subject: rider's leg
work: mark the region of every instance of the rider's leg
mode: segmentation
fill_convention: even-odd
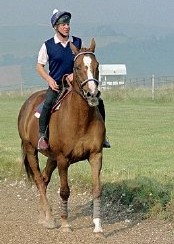
[[[47,91],[44,103],[39,120],[39,136],[38,145],[38,149],[45,150],[48,148],[48,140],[46,131],[48,126],[49,121],[51,113],[51,110],[60,93],[60,92],[55,91],[53,90],[49,87]]]
[[[105,123],[105,109],[104,104],[102,99],[100,97],[99,102],[98,108],[102,117]],[[105,138],[105,140],[103,144],[103,147],[108,148],[112,147],[111,146],[107,138]]]

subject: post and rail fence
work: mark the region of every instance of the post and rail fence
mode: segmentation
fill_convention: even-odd
[[[144,78],[130,78],[127,76],[123,78],[125,79],[113,81],[109,80],[101,81],[100,80],[99,87],[101,90],[105,90],[124,89],[139,89],[148,90],[151,98],[154,101],[159,91],[163,89],[166,90],[170,88],[174,89],[174,76],[160,76],[152,75],[152,76]],[[47,84],[41,81],[42,82],[37,83],[34,85],[30,85],[30,84],[26,82],[24,83],[21,79],[20,82],[19,82],[12,84],[2,84],[0,81],[0,95],[3,94],[7,93],[9,94],[14,93],[18,93],[22,96],[27,92],[33,92],[37,90],[45,89],[47,88]]]

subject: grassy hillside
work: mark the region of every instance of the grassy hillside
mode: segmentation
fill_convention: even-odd
[[[91,38],[95,36],[96,42],[96,51],[97,57],[100,63],[125,63],[127,67],[128,76],[143,76],[155,74],[160,75],[174,75],[173,66],[174,46],[173,48],[174,36],[174,30],[166,30],[149,27],[139,26],[140,25],[133,26],[117,23],[110,25],[106,23],[102,25],[98,23],[79,23],[75,25],[72,23],[72,34],[82,37],[84,45],[88,46]],[[47,26],[18,26],[8,27],[0,26],[0,30],[1,34],[0,39],[0,66],[11,65],[22,65],[23,78],[25,82],[30,83],[35,78],[33,74],[38,52],[40,47],[43,42],[55,33],[49,25]]]
[[[126,206],[131,211],[140,211],[152,217],[157,216],[165,218],[173,217],[172,213],[173,209],[174,166],[173,162],[174,154],[174,145],[173,140],[174,136],[173,123],[174,119],[173,102],[163,102],[160,99],[153,102],[146,99],[136,99],[135,94],[133,100],[130,93],[123,99],[114,96],[114,92],[111,94],[107,92],[102,94],[104,95],[107,117],[106,124],[107,130],[107,134],[112,145],[112,149],[104,149],[103,168],[102,172],[103,192],[103,201],[112,206],[118,202]],[[21,105],[25,98],[13,96],[3,97],[2,95],[0,111],[1,115],[0,120],[1,129],[0,136],[0,180],[7,178],[14,179],[19,175],[21,158],[20,151],[20,142],[17,130],[17,116]],[[86,161],[82,163],[78,163],[70,167],[70,172],[69,176],[70,184],[76,186],[88,189],[91,184],[91,174],[89,166]],[[53,181],[57,182],[57,171],[53,176]],[[45,158],[41,157],[41,165],[44,166]]]

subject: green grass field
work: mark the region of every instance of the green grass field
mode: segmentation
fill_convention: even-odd
[[[124,100],[110,92],[102,94],[105,100],[107,135],[112,146],[112,149],[104,149],[102,174],[103,190],[103,199],[111,204],[116,201],[120,201],[129,208],[133,206],[134,211],[139,209],[151,217],[158,216],[165,218],[173,218],[174,201],[173,199],[174,193],[173,189],[174,185],[174,105],[172,98],[171,100],[157,98],[154,102],[142,96],[142,100],[138,95],[138,99],[131,99],[131,97],[124,94]],[[20,144],[17,128],[17,117],[20,108],[25,98],[10,95],[12,96],[0,96],[0,165],[0,181],[6,178],[15,179],[19,176],[21,159]],[[69,175],[70,185],[76,185],[88,189],[91,184],[91,173],[87,161],[75,164],[71,166]],[[57,173],[55,172],[53,176],[53,181],[57,182]],[[45,157],[40,157],[42,167],[44,164]]]

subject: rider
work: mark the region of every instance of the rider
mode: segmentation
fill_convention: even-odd
[[[37,67],[36,68],[38,73],[43,79],[47,81],[49,86],[47,90],[46,96],[42,110],[39,120],[39,132],[38,149],[43,150],[48,149],[47,129],[50,117],[52,107],[57,99],[60,95],[62,87],[62,77],[66,74],[68,74],[66,78],[67,82],[73,82],[73,71],[74,55],[71,50],[69,44],[70,40],[79,50],[81,47],[83,41],[79,38],[74,36],[70,36],[70,25],[71,13],[64,11],[59,11],[55,9],[51,18],[51,23],[56,33],[53,37],[45,42],[41,47],[40,51],[39,51]],[[103,101],[101,100],[99,104],[99,109],[104,120],[105,120],[105,113]],[[109,141],[105,140],[103,147],[110,147]],[[49,66],[49,73],[46,71],[45,66],[48,62]]]

